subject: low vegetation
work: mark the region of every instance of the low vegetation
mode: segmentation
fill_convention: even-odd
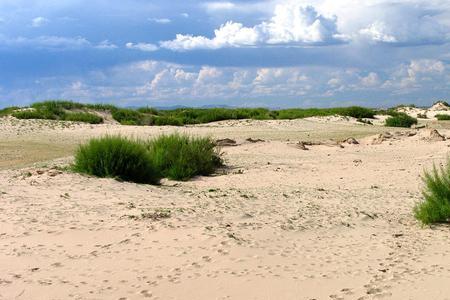
[[[38,119],[67,120],[85,122],[93,124],[101,123],[100,116],[95,115],[94,112],[109,112],[116,121],[123,125],[135,125],[139,126],[152,125],[164,125],[181,126],[185,125],[206,123],[225,120],[253,119],[258,120],[289,119],[295,119],[319,116],[327,116],[338,115],[360,119],[365,118],[373,118],[376,112],[375,110],[357,106],[337,108],[319,108],[297,109],[271,110],[264,108],[184,108],[169,110],[159,110],[149,107],[134,109],[119,108],[113,105],[105,104],[84,104],[68,101],[61,101],[57,100],[34,103],[30,107],[15,111],[17,108],[5,110],[4,114],[11,114],[15,117],[22,119]]]
[[[8,108],[0,109],[0,117],[2,117],[10,115],[16,110],[20,108],[18,107],[6,107]]]
[[[326,108],[320,109],[316,108],[304,109],[290,109],[275,111],[276,115],[276,119],[294,119],[311,117],[318,116],[327,116],[338,115],[357,118],[374,118],[376,111],[372,109],[356,106],[351,107],[335,108]]]
[[[91,140],[87,144],[80,146],[76,153],[73,169],[78,172],[101,177],[118,178],[125,181],[140,183],[156,184],[162,176],[176,180],[187,180],[198,175],[209,175],[222,165],[222,160],[214,142],[210,138],[194,137],[177,134],[171,134],[158,137],[145,143],[117,136],[108,136]]]
[[[390,117],[386,120],[385,125],[389,127],[402,127],[409,128],[413,125],[417,124],[418,120],[404,113],[396,113],[395,115]]]
[[[441,223],[450,221],[450,161],[447,161],[446,166],[438,168],[434,165],[432,172],[426,172],[423,178],[425,185],[423,193],[424,200],[414,208],[415,217],[424,224]]]
[[[91,139],[87,144],[80,146],[75,155],[75,160],[73,168],[76,172],[83,173],[99,177],[116,178],[126,181],[155,184],[159,182],[160,173],[154,165],[147,149],[143,143],[118,136],[106,136],[106,137]]]
[[[446,120],[450,120],[450,115],[444,114],[437,114],[435,117],[438,119],[436,120],[442,121]]]
[[[150,156],[154,164],[164,177],[176,180],[186,180],[198,175],[209,175],[222,165],[222,160],[214,142],[210,138],[198,137],[190,137],[185,135],[175,134],[170,135],[164,135],[150,141],[147,146]]]
[[[98,124],[103,123],[103,118],[92,113],[87,112],[87,107],[83,104],[67,101],[47,101],[45,102],[40,102],[32,104],[29,108],[11,111],[11,115],[20,119],[43,119],[54,120],[71,121],[88,123],[93,124]]]
[[[418,115],[417,113],[417,118],[425,119],[429,119],[428,118],[426,113],[421,114],[420,112]]]
[[[118,122],[123,125],[144,125],[142,113],[140,113],[137,111],[130,109],[115,109],[111,111],[112,115],[113,118]]]

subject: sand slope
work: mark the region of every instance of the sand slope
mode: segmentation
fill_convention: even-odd
[[[423,228],[414,220],[411,209],[420,198],[421,171],[445,160],[450,142],[429,140],[429,129],[405,133],[375,136],[385,128],[356,125],[340,125],[301,120],[293,122],[277,121],[202,125],[181,129],[188,132],[237,139],[239,146],[223,148],[227,167],[218,176],[197,178],[188,182],[164,181],[161,186],[140,185],[87,177],[59,169],[71,161],[70,157],[23,168],[0,170],[0,299],[383,299],[450,299],[450,252],[448,227]],[[143,137],[174,128],[141,128],[107,125],[96,127],[75,124],[73,128],[43,130],[41,141],[54,141],[58,145],[74,145],[68,140],[77,141],[107,132],[118,132]],[[21,123],[21,129],[5,121],[2,125],[4,140],[17,141],[14,133],[21,132],[24,142],[34,138],[28,123]],[[356,135],[360,144],[339,146],[329,137],[350,137]],[[325,141],[324,145],[305,146],[310,150],[302,150],[295,144],[308,136],[314,141]],[[244,141],[247,137],[262,138],[264,142],[252,143]],[[440,130],[445,135],[450,135],[450,131]]]

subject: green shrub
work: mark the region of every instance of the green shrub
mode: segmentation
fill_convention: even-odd
[[[365,108],[357,106],[351,106],[353,107],[333,108],[324,108],[292,109],[287,109],[278,111],[277,119],[295,119],[311,117],[320,116],[327,116],[338,115],[352,117],[357,118],[373,118],[375,115],[375,110],[369,108]]]
[[[123,125],[143,125],[143,115],[137,111],[130,109],[117,109],[113,111],[112,112],[112,117],[117,121]]]
[[[391,109],[380,109],[376,111],[376,114],[383,115],[388,115],[393,117],[398,116],[405,113],[401,113],[397,111],[393,108],[389,108]]]
[[[0,109],[0,117],[2,117],[10,115],[16,110],[20,108],[18,107],[12,106],[14,107],[9,107],[2,109]]]
[[[31,105],[32,110],[25,110],[14,113],[12,115],[17,118],[22,119],[40,119],[61,120],[65,120],[66,116],[66,110],[75,109],[79,109],[83,107],[83,105],[79,103],[75,103],[70,101],[45,101],[43,102],[37,102]]]
[[[97,111],[111,111],[111,112],[118,109],[116,106],[109,104],[105,104],[99,103],[101,104],[85,104],[84,106],[85,108]]]
[[[125,181],[129,181],[139,183],[149,183],[154,184],[159,182],[160,174],[154,166],[146,148],[142,143],[118,136],[108,136],[100,138],[91,139],[87,144],[80,146],[76,153],[73,169],[78,172],[93,175],[99,177],[103,177],[118,178]]]
[[[351,106],[353,107],[341,108],[338,114],[343,116],[347,116],[359,119],[364,118],[374,118],[376,112],[372,109],[356,106]]]
[[[147,107],[149,106],[145,107],[143,107],[136,110],[141,113],[146,114],[158,115],[158,110],[154,109],[156,108]]]
[[[413,125],[418,123],[417,119],[410,116],[404,113],[399,113],[395,116],[392,116],[387,119],[386,120],[385,125],[389,127],[404,127],[409,128]]]
[[[83,109],[84,105],[85,104],[77,103],[72,101],[58,100],[48,100],[50,101],[37,102],[32,104],[31,107],[36,109],[37,110],[47,110],[51,111],[56,112],[63,110]]]
[[[163,176],[176,180],[186,180],[198,175],[209,175],[215,171],[222,163],[220,156],[215,144],[210,138],[192,137],[176,134],[164,135],[152,140],[148,144],[148,149],[154,164],[160,171]]]
[[[64,120],[68,121],[72,121],[81,122],[92,124],[99,124],[103,123],[103,118],[94,114],[88,113],[78,112],[76,113],[69,113],[65,115]]]
[[[58,119],[58,116],[48,111],[43,111],[33,109],[35,110],[23,110],[14,112],[10,115],[19,119],[41,119],[54,120]]]
[[[446,120],[450,120],[450,115],[444,114],[438,114],[434,117],[438,118],[436,119],[440,121]]]
[[[183,119],[179,118],[171,117],[160,116],[153,118],[153,124],[159,126],[169,125],[172,126],[184,126],[182,125],[186,122],[183,122]]]
[[[424,224],[448,222],[450,218],[450,161],[447,161],[447,166],[438,168],[434,165],[432,173],[425,172],[423,179],[425,186],[423,193],[424,201],[416,205],[414,209],[415,217]]]

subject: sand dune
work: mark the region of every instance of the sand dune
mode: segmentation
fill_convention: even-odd
[[[422,228],[412,216],[412,206],[421,199],[421,171],[445,160],[450,141],[436,139],[429,128],[417,130],[396,130],[337,121],[298,120],[292,121],[227,121],[178,129],[167,127],[127,127],[110,124],[95,126],[42,121],[39,129],[35,122],[1,119],[0,224],[0,299],[405,299],[449,299],[450,291],[450,235],[447,227]],[[71,154],[76,145],[90,137],[111,133],[145,138],[173,130],[236,140],[238,146],[222,148],[227,167],[213,177],[200,177],[188,182],[163,181],[161,186],[140,185],[83,176],[66,171],[63,167],[71,162]],[[308,141],[307,151],[299,149],[296,143]],[[439,129],[440,134],[450,137],[450,130]],[[342,142],[351,137],[355,138],[359,144]],[[248,138],[264,140],[252,143]]]

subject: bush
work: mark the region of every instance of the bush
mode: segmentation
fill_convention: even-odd
[[[2,117],[10,115],[16,110],[20,108],[18,107],[12,106],[14,107],[9,107],[2,109],[0,109],[0,117]]]
[[[339,113],[338,114],[343,116],[347,116],[359,119],[364,118],[371,118],[373,119],[375,115],[375,111],[372,109],[356,106],[351,106],[353,107],[341,108]]]
[[[182,119],[178,118],[170,117],[159,117],[159,116],[153,119],[153,124],[159,126],[169,125],[172,126],[183,126],[184,123]]]
[[[338,115],[352,117],[359,119],[362,118],[374,118],[375,114],[375,110],[356,106],[351,107],[335,108],[324,108],[292,109],[287,109],[278,111],[277,115],[277,119],[295,119],[311,117],[320,116],[327,116]]]
[[[404,127],[409,128],[413,125],[418,123],[417,119],[410,116],[404,113],[399,113],[394,116],[392,116],[387,119],[386,120],[385,125],[389,127]]]
[[[146,148],[142,143],[118,136],[107,136],[102,138],[92,139],[86,144],[79,147],[75,156],[75,162],[73,167],[75,171],[100,177],[107,177],[118,178],[125,181],[129,181],[139,183],[158,183],[160,174],[154,166]]]
[[[152,140],[148,144],[148,149],[154,164],[164,177],[176,180],[186,180],[198,175],[209,175],[215,171],[218,167],[222,165],[222,160],[214,142],[209,138],[197,138],[176,134],[164,135]]]
[[[103,118],[94,114],[78,112],[79,113],[70,113],[65,115],[64,120],[69,121],[82,122],[92,124],[99,124],[103,123]]]
[[[137,109],[138,112],[146,114],[158,115],[158,111],[154,108],[148,107],[148,106],[146,107],[142,107]]]
[[[438,118],[436,119],[440,121],[446,120],[450,120],[450,115],[444,114],[438,114],[434,117]]]
[[[38,110],[32,109],[34,110],[23,110],[14,112],[10,115],[19,119],[41,119],[54,120],[58,119],[58,116],[48,111],[44,111]]]
[[[116,106],[109,104],[103,104],[99,103],[101,104],[84,104],[85,108],[91,109],[97,111],[111,111],[111,112],[118,109]]]
[[[447,165],[439,169],[434,166],[431,173],[426,172],[423,178],[425,184],[425,188],[423,192],[424,201],[416,205],[414,209],[415,217],[424,224],[448,222],[450,218],[450,161],[447,161]]]
[[[85,106],[83,104],[74,102],[73,101],[57,100],[48,100],[50,101],[37,102],[31,105],[31,107],[36,109],[37,110],[47,110],[56,112],[64,109],[66,110],[81,109]]]
[[[142,114],[137,111],[130,109],[117,109],[113,111],[112,112],[112,117],[117,121],[123,125],[143,125],[143,118]]]

